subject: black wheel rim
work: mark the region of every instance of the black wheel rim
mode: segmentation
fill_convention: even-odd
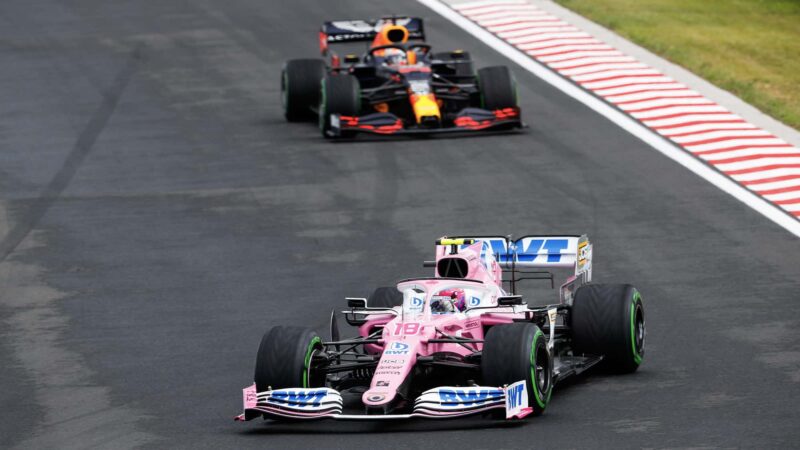
[[[537,350],[535,358],[535,366],[536,380],[538,391],[542,395],[546,397],[549,388],[551,375],[550,364],[550,358],[544,346],[540,346]]]
[[[324,366],[324,364],[314,357],[322,350],[316,348],[312,351],[308,369],[307,378],[309,383],[308,386],[309,388],[325,386],[327,377],[324,371],[318,370]]]
[[[640,356],[643,352],[645,336],[645,325],[643,309],[640,303],[636,303],[636,308],[634,322],[634,331],[635,345],[636,351]]]

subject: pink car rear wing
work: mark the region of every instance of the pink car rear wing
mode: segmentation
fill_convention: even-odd
[[[437,243],[441,245],[458,245],[463,248],[469,245],[469,241],[483,241],[485,245],[484,252],[490,251],[504,269],[523,268],[575,268],[575,275],[586,274],[587,281],[591,281],[591,270],[592,246],[586,235],[547,235],[545,236],[525,236],[515,240],[500,236],[463,236],[440,239]]]

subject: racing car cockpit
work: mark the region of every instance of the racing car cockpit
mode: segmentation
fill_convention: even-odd
[[[423,60],[427,62],[431,47],[424,43],[417,41],[413,42],[409,42],[409,38],[410,34],[408,29],[402,25],[387,23],[377,32],[364,59],[366,62],[373,61],[379,64],[384,64],[390,66],[396,66],[415,65]]]
[[[462,312],[466,309],[465,294],[464,289],[458,288],[452,288],[440,291],[431,296],[430,307],[432,314],[448,314],[457,312]]]
[[[402,313],[405,320],[421,320],[427,317],[431,318],[441,315],[446,315],[466,312],[468,308],[480,306],[492,297],[492,293],[477,280],[463,280],[431,278],[405,280],[399,284],[398,288],[403,294],[403,299]]]

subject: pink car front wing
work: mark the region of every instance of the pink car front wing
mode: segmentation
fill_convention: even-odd
[[[282,419],[388,420],[395,419],[428,418],[436,419],[453,418],[482,413],[492,410],[504,409],[506,419],[521,419],[533,412],[527,403],[527,389],[525,381],[520,381],[504,387],[491,387],[473,386],[463,387],[443,386],[426,391],[415,400],[413,411],[407,414],[343,414],[343,399],[339,392],[330,388],[295,388],[256,392],[255,383],[243,390],[244,413],[234,418],[239,421],[248,421],[260,416],[265,418]]]

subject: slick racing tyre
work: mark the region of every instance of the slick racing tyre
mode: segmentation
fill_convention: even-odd
[[[319,122],[321,131],[324,137],[334,137],[331,133],[331,114],[338,114],[346,116],[358,116],[361,104],[360,91],[360,86],[356,77],[348,74],[338,74],[336,75],[328,75],[323,78],[321,86],[321,97],[319,111]],[[352,136],[352,132],[348,133],[345,132],[340,135],[346,137]]]
[[[498,325],[491,327],[485,337],[482,354],[481,367],[484,385],[498,387],[511,384],[525,379],[528,396],[528,406],[532,408],[534,416],[544,412],[551,397],[553,386],[553,360],[548,350],[546,339],[539,327],[531,323],[515,323],[504,325]]]
[[[254,379],[258,393],[270,389],[319,387],[325,385],[324,373],[315,373],[311,363],[314,354],[323,350],[321,338],[309,328],[283,326],[277,326],[267,331],[262,338],[257,355]]]
[[[320,100],[320,82],[324,77],[327,70],[324,60],[318,59],[294,59],[286,62],[282,70],[281,87],[281,97],[284,114],[287,120],[291,122],[313,120],[314,114],[312,108],[318,107]]]
[[[403,305],[403,294],[394,287],[378,287],[369,297],[367,303],[367,307],[386,307],[390,308]]]
[[[477,82],[481,100],[481,107],[490,110],[496,110],[518,106],[516,81],[508,68],[504,66],[493,66],[480,69],[477,74]]]
[[[644,353],[645,327],[644,311],[641,295],[633,286],[626,284],[591,284],[580,287],[575,293],[571,313],[573,352],[577,354],[603,355],[604,365],[614,373],[631,373],[637,370],[642,361]]]

